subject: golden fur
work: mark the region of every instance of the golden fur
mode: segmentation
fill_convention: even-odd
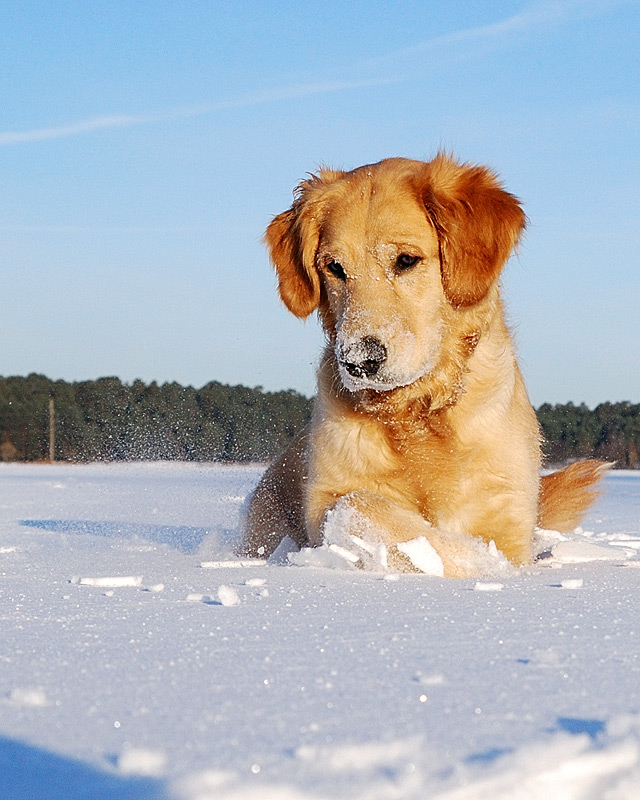
[[[394,158],[346,172],[324,169],[299,185],[293,207],[273,219],[265,238],[278,275],[280,296],[292,314],[302,318],[317,310],[328,339],[318,372],[318,393],[310,426],[268,469],[250,501],[243,551],[248,556],[269,555],[286,534],[300,546],[322,544],[327,511],[350,508],[351,534],[385,543],[394,569],[413,568],[395,545],[424,535],[442,559],[445,576],[467,576],[477,573],[478,539],[495,545],[515,565],[531,563],[535,524],[571,529],[589,504],[603,465],[590,461],[540,480],[540,433],[515,358],[499,292],[499,275],[525,227],[525,217],[517,198],[505,191],[489,169],[461,164],[442,153],[429,163]]]

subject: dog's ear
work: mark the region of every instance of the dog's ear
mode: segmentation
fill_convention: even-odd
[[[525,227],[526,218],[517,198],[504,190],[494,173],[485,167],[462,165],[441,153],[429,164],[422,176],[421,197],[438,235],[443,286],[448,300],[455,306],[470,306],[482,300],[496,280]]]
[[[321,294],[321,282],[315,263],[319,240],[322,215],[322,199],[326,186],[338,179],[343,173],[323,168],[318,175],[302,182],[296,189],[296,198],[291,208],[275,217],[266,229],[265,241],[278,276],[280,297],[289,310],[298,317],[305,318],[319,306]]]

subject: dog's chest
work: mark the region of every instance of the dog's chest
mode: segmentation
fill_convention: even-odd
[[[412,502],[426,519],[435,523],[442,509],[449,506],[453,497],[460,497],[464,489],[463,479],[465,455],[455,438],[431,431],[420,430],[408,436],[392,437],[391,446],[398,457],[398,468],[389,478],[390,482],[398,484],[398,489],[411,498]]]

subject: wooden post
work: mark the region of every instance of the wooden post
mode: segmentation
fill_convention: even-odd
[[[55,410],[54,399],[52,396],[49,401],[49,459],[52,464],[55,460]]]

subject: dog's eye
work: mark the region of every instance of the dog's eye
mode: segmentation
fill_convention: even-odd
[[[327,264],[327,270],[341,281],[346,281],[346,274],[341,264],[334,260]]]
[[[396,260],[396,268],[398,272],[406,271],[410,269],[416,265],[422,259],[418,256],[413,256],[409,254],[405,253],[401,253]]]

